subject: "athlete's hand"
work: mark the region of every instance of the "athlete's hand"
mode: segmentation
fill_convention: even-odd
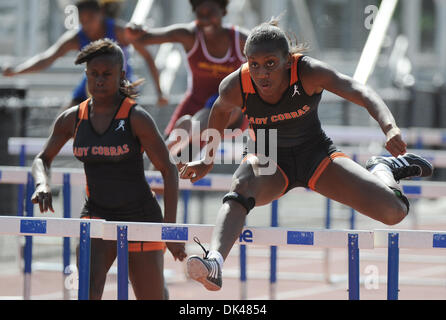
[[[13,67],[5,67],[4,69],[3,67],[2,75],[6,77],[11,77],[16,75],[16,72],[15,72]]]
[[[213,163],[207,163],[203,160],[199,160],[199,161],[190,162],[185,164],[182,168],[180,172],[180,178],[185,179],[190,179],[191,182],[194,183],[202,178],[208,173],[210,172],[213,167]]]
[[[187,254],[185,250],[185,244],[183,243],[170,242],[166,242],[166,245],[169,250],[173,256],[175,261],[178,259],[178,260],[183,261],[187,256]]]
[[[54,210],[52,204],[52,198],[51,189],[49,185],[47,184],[41,184],[36,187],[36,188],[34,193],[31,198],[32,203],[37,204],[39,204],[40,211],[41,213],[48,212],[48,209],[49,210],[54,213]]]
[[[402,155],[406,153],[407,144],[406,144],[402,138],[401,132],[399,128],[393,128],[387,132],[386,135],[386,141],[385,148],[389,151],[392,156],[397,157],[398,155]]]
[[[135,41],[139,38],[144,34],[144,30],[142,25],[134,24],[136,23],[129,22],[126,26],[124,31],[125,37],[131,41]]]

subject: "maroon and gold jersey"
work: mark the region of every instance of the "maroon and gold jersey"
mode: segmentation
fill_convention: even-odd
[[[187,53],[188,69],[188,90],[185,98],[176,109],[165,131],[168,135],[174,127],[176,121],[183,115],[193,115],[204,107],[206,103],[210,98],[218,93],[220,82],[227,76],[238,69],[246,60],[241,51],[240,45],[239,32],[235,26],[225,27],[230,31],[231,45],[230,45],[225,56],[221,58],[212,57],[207,49],[203,33],[196,27],[196,38],[193,48]]]

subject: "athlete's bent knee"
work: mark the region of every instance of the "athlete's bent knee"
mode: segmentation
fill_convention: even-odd
[[[407,209],[404,204],[397,203],[394,207],[390,208],[388,208],[383,216],[382,222],[387,225],[392,226],[390,225],[395,225],[401,222],[407,215]]]
[[[246,214],[248,214],[255,206],[255,199],[252,197],[246,197],[236,192],[230,192],[223,197],[223,203],[228,202],[226,201],[232,200],[238,203],[243,206],[246,210]]]

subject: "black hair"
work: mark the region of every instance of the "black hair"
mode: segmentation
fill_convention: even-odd
[[[224,10],[226,10],[229,3],[229,0],[189,0],[190,3],[192,7],[192,10],[195,11],[198,6],[207,1],[211,1],[216,3]]]
[[[294,38],[294,42],[290,37],[290,36],[279,27],[279,21],[281,16],[277,17],[272,17],[269,22],[265,22],[255,27],[250,33],[246,41],[244,51],[245,56],[247,56],[247,53],[252,45],[263,43],[268,43],[271,48],[277,49],[281,51],[285,57],[289,54],[304,52],[308,49],[307,44],[301,44],[297,41],[297,37],[293,34]]]
[[[116,59],[122,71],[124,64],[124,54],[122,50],[116,42],[108,38],[104,38],[92,42],[83,48],[81,52],[76,56],[75,64],[77,65],[90,62],[93,59],[99,56],[110,56]],[[120,92],[124,95],[131,98],[136,98],[138,94],[135,88],[142,83],[142,80],[139,80],[133,83],[124,78],[121,82]]]
[[[121,7],[123,3],[123,0],[100,0],[100,5],[102,8],[105,15],[106,16],[115,19],[119,17],[121,11]]]
[[[96,0],[79,0],[76,2],[76,6],[79,12],[86,10],[94,11],[97,12],[101,11],[101,7],[98,1]]]

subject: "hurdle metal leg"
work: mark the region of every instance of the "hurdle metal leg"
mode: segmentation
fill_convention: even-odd
[[[91,248],[90,237],[90,222],[82,222],[80,225],[80,233],[79,256],[79,277],[78,300],[89,300],[90,278],[90,252]]]
[[[117,292],[118,300],[128,300],[128,236],[127,238],[128,227],[124,225],[119,225],[121,226],[117,226],[117,253],[118,267]]]
[[[360,296],[360,278],[359,257],[358,238],[358,234],[348,234],[348,261],[349,259],[348,268],[348,272],[349,300],[359,300]]]
[[[388,233],[388,262],[387,285],[387,300],[398,300],[398,295],[399,289],[398,285],[399,281],[399,233]]]

